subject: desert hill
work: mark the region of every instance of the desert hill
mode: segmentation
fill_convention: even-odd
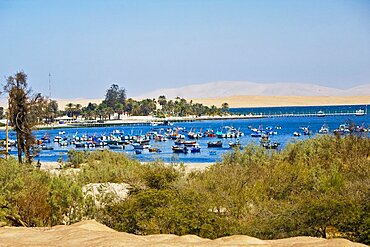
[[[140,95],[136,98],[156,98],[161,95],[166,95],[166,97],[170,99],[178,96],[184,98],[206,98],[213,97],[215,98],[232,96],[236,95],[253,96],[347,96],[370,95],[370,84],[362,85],[347,89],[340,89],[312,84],[298,83],[257,83],[245,81],[221,81],[219,82],[212,82],[200,84],[196,84],[175,88],[160,89]]]
[[[199,84],[195,84],[177,88],[161,89],[145,93],[134,97],[127,95],[137,100],[148,98],[157,98],[161,95],[165,95],[167,99],[173,99],[177,97],[185,98],[194,102],[201,103],[209,106],[213,105],[220,106],[224,102],[228,102],[230,107],[254,107],[277,106],[285,106],[340,105],[361,105],[370,104],[370,84],[362,85],[347,89],[340,89],[321,86],[313,84],[293,83],[258,83],[243,81],[223,81],[219,82],[214,82]],[[61,110],[65,109],[68,103],[80,104],[82,106],[87,106],[89,102],[98,104],[102,102],[103,98],[98,99],[78,98],[73,99],[56,99]],[[0,106],[7,108],[7,101],[4,97],[0,99]]]
[[[243,246],[280,247],[284,246],[307,247],[347,247],[366,246],[344,239],[325,239],[309,237],[298,237],[276,240],[261,240],[256,238],[240,235],[225,237],[214,240],[205,239],[192,235],[179,236],[167,234],[140,236],[121,232],[117,232],[93,220],[88,221],[84,221],[68,226],[57,226],[50,228],[0,227],[0,246],[11,246],[15,247],[20,246],[80,246],[78,247],[87,246]]]

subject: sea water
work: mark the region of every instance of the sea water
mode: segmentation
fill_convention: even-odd
[[[368,128],[370,124],[370,115],[361,116],[349,115],[350,116],[300,117],[271,117],[251,119],[217,120],[213,120],[175,123],[173,126],[161,126],[165,129],[169,127],[182,127],[188,130],[198,131],[202,129],[203,132],[210,127],[215,132],[225,126],[231,126],[242,131],[245,135],[239,138],[242,146],[252,143],[259,145],[260,138],[254,138],[250,136],[251,132],[250,128],[265,128],[269,126],[273,127],[278,134],[271,136],[271,140],[281,143],[279,148],[283,148],[286,144],[314,137],[316,135],[323,124],[327,124],[331,130],[337,129],[340,124],[352,122],[359,126],[363,125]],[[229,141],[236,141],[232,138],[225,139],[211,138],[202,138],[196,141],[201,145],[201,153],[174,154],[171,148],[174,144],[174,140],[168,140],[164,142],[157,142],[152,139],[150,143],[152,147],[158,148],[163,152],[157,153],[151,153],[147,150],[143,150],[141,154],[135,154],[133,147],[130,145],[125,146],[125,150],[113,150],[116,152],[121,152],[140,161],[152,161],[158,159],[168,162],[182,162],[186,163],[191,162],[214,162],[222,160],[223,155],[233,150],[229,146]],[[54,143],[53,139],[60,131],[64,131],[66,136],[80,135],[99,136],[103,134],[107,135],[117,130],[126,134],[137,135],[143,134],[152,130],[153,126],[141,126],[137,126],[74,128],[63,128],[33,131],[37,139],[41,139],[47,132],[51,139],[51,145],[55,150],[44,150],[40,152],[39,156],[35,158],[41,161],[56,161],[61,158],[63,161],[67,161],[67,153],[75,145],[70,145],[66,147],[61,147],[58,143]],[[234,108],[230,111],[234,113],[247,114],[251,113],[258,114],[271,115],[285,113],[309,113],[321,111],[325,112],[348,112],[366,108],[366,106],[327,106],[325,107],[274,107],[252,108]],[[308,127],[313,131],[313,135],[307,136],[294,137],[293,133],[301,127]],[[207,142],[221,140],[223,143],[223,148],[207,148]],[[16,139],[14,131],[9,133],[10,139]],[[16,149],[12,147],[10,154],[16,156]],[[3,130],[0,134],[0,138],[5,138],[5,133]],[[77,149],[80,150],[96,150],[95,149]],[[370,135],[369,131],[366,135]]]

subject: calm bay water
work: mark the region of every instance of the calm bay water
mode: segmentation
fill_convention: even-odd
[[[232,120],[202,121],[179,123],[175,123],[171,128],[178,126],[183,127],[187,130],[193,129],[197,131],[202,128],[203,131],[211,127],[215,132],[223,126],[232,126],[246,134],[239,139],[242,146],[252,143],[259,144],[260,139],[250,137],[251,131],[247,126],[257,128],[261,125],[264,129],[269,126],[275,127],[280,125],[281,129],[276,130],[279,134],[271,136],[271,141],[276,141],[281,143],[280,149],[288,143],[313,137],[307,136],[293,137],[293,132],[299,131],[299,127],[308,126],[313,131],[315,136],[323,124],[327,124],[331,130],[335,129],[341,124],[346,122],[353,121],[357,125],[369,127],[370,123],[370,115],[363,116],[336,116],[314,117],[291,117],[271,118]],[[116,151],[125,153],[141,161],[151,161],[156,159],[160,159],[166,162],[211,162],[220,161],[224,154],[231,151],[228,143],[236,139],[204,138],[197,140],[201,147],[201,153],[174,154],[171,149],[174,142],[170,140],[163,142],[158,142],[151,140],[151,146],[161,149],[162,153],[150,153],[146,149],[140,154],[136,155],[131,145],[126,146],[124,150]],[[326,106],[324,107],[275,107],[253,108],[235,108],[230,110],[234,113],[257,113],[270,114],[293,113],[304,113],[321,111],[328,112],[343,112],[354,111],[360,109],[365,109],[366,106]],[[77,128],[70,128],[35,131],[35,135],[39,140],[47,132],[52,139],[61,131],[65,131],[65,135],[71,136],[77,133],[79,134],[94,135],[109,134],[115,130],[135,135],[144,134],[154,128],[150,126],[123,127]],[[43,161],[57,161],[60,156],[66,162],[68,150],[74,147],[73,145],[62,147],[57,143],[50,144],[55,150],[43,150],[37,158]],[[223,148],[207,148],[207,142],[221,140],[223,143]],[[10,138],[15,140],[15,133],[10,131]],[[0,138],[5,138],[5,133],[3,130],[0,134]],[[13,147],[10,155],[16,155],[16,151]]]

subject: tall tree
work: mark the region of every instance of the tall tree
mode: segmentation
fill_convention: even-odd
[[[73,117],[73,115],[75,104],[74,104],[70,102],[70,103],[67,104],[65,110],[67,111],[67,115],[70,117]]]
[[[113,110],[117,110],[115,108],[117,105],[117,103],[122,103],[120,104],[125,105],[126,97],[126,92],[124,88],[120,88],[117,84],[112,84],[110,88],[107,91],[105,96],[105,100],[102,102],[105,103],[109,108],[110,106]]]
[[[162,107],[167,103],[167,101],[166,96],[162,95],[160,97],[159,95],[158,102]]]
[[[45,99],[39,94],[32,98],[31,91],[28,87],[27,80],[27,75],[23,72],[18,72],[13,76],[9,76],[6,84],[4,87],[4,92],[8,93],[8,103],[9,119],[17,136],[18,160],[22,164],[22,154],[24,153],[27,164],[31,162],[30,150],[33,146],[35,139],[32,133],[32,129],[40,119],[39,117],[40,112],[45,110]]]
[[[57,116],[58,112],[58,104],[56,100],[50,100],[48,104],[48,111],[50,119],[52,120]]]
[[[224,102],[221,107],[221,111],[224,113],[230,112],[229,111],[229,104],[226,102]]]

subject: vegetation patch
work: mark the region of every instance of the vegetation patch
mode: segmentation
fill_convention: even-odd
[[[138,234],[195,234],[202,237],[213,238],[237,234],[244,234],[264,239],[272,239],[296,236],[343,237],[366,244],[370,242],[370,139],[353,136],[341,138],[326,136],[319,137],[291,144],[279,152],[271,151],[252,145],[225,155],[222,162],[217,163],[204,170],[186,174],[182,165],[169,165],[159,161],[143,164],[122,154],[106,151],[99,151],[86,153],[74,152],[70,154],[71,163],[84,163],[77,174],[63,172],[57,176],[39,170],[30,165],[20,164],[13,159],[0,161],[0,221],[5,222],[9,225],[42,226],[71,223],[84,219],[95,219],[117,230]],[[100,197],[98,206],[93,201],[93,197],[82,193],[82,188],[90,183],[99,184],[115,183],[127,185],[128,192],[125,200],[117,199],[112,192]]]

